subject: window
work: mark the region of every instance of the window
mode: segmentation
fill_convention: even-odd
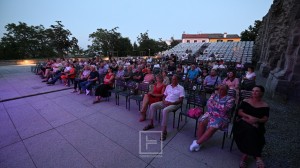
[[[223,42],[223,40],[217,40],[217,42]]]
[[[233,40],[227,40],[227,42],[233,42]]]
[[[202,40],[202,42],[207,42],[204,40]]]
[[[197,40],[194,40],[194,43],[197,43]]]
[[[187,43],[190,43],[190,40],[187,40]]]

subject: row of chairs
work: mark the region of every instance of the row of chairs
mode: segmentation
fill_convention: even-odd
[[[144,94],[149,92],[149,83],[144,83],[126,82],[122,80],[116,80],[115,87],[110,92],[115,94],[116,105],[119,105],[120,101],[119,102],[120,96],[124,96],[126,100],[126,109],[130,110],[130,104],[131,106],[130,100],[135,100],[137,103],[140,111],[140,105],[143,99]],[[173,111],[173,129],[175,125],[176,112],[181,109],[179,114],[178,121],[177,129],[180,130],[179,127],[183,117],[185,117],[185,123],[183,126],[187,123],[187,118],[190,118],[196,121],[194,132],[195,137],[198,125],[198,121],[200,117],[190,117],[188,114],[188,108],[195,107],[202,108],[202,111],[205,111],[206,103],[207,102],[206,93],[202,90],[200,90],[192,84],[186,88],[186,93],[190,93],[186,97],[187,103],[186,101],[186,106],[185,110],[182,109],[182,105],[177,109]],[[238,106],[242,100],[251,96],[251,91],[241,90],[239,94],[237,106],[235,104],[229,112],[231,118],[235,119],[237,115]],[[223,135],[222,146],[222,150],[224,146],[225,138],[228,137],[228,130],[225,130]],[[235,90],[229,90],[228,95],[235,97],[236,93]],[[230,152],[232,150],[233,142],[233,137],[230,148]],[[160,115],[155,115],[159,117],[158,119],[160,122]],[[230,136],[232,135],[232,130]],[[234,121],[233,126],[234,128]]]

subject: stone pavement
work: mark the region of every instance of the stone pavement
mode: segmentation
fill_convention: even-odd
[[[102,102],[94,105],[92,103],[94,97],[83,95],[72,94],[70,89],[62,90],[67,88],[58,83],[53,86],[48,86],[37,76],[30,72],[30,66],[0,66],[0,168],[11,168],[15,167],[24,168],[37,167],[64,168],[69,167],[73,168],[78,167],[82,168],[91,167],[185,167],[226,167],[224,168],[238,167],[239,161],[241,154],[234,145],[232,153],[229,150],[231,139],[226,137],[225,147],[221,150],[223,132],[219,131],[203,146],[199,152],[190,152],[188,148],[192,141],[195,139],[193,135],[194,131],[195,121],[191,120],[178,132],[176,128],[172,129],[172,122],[173,116],[170,115],[168,123],[168,130],[169,134],[167,140],[163,142],[162,155],[141,155],[139,152],[139,144],[142,152],[157,151],[160,146],[158,134],[147,134],[154,144],[150,144],[147,150],[145,146],[145,133],[139,140],[139,132],[149,121],[138,123],[139,116],[138,111],[138,107],[135,102],[131,102],[131,109],[130,111],[125,108],[125,98],[120,97],[120,106],[115,105],[115,99],[113,95],[109,101]],[[154,130],[159,131],[160,127],[157,121],[156,126]],[[252,160],[249,167],[255,167],[254,161]],[[182,127],[184,122],[180,122]],[[175,125],[177,126],[177,117]],[[23,97],[29,95],[29,97]],[[18,99],[12,99],[18,97]]]

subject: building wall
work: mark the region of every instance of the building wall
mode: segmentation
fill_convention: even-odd
[[[184,38],[186,39],[182,39],[182,43],[188,43],[188,39],[189,41],[189,43],[200,43],[204,41],[205,42],[209,42],[209,39],[207,38]],[[198,42],[193,42],[196,40]]]
[[[224,40],[221,42],[227,42],[231,40],[234,42],[239,42],[240,40],[240,38],[221,38],[223,39],[219,38],[221,39],[209,39],[209,42],[218,42],[218,40]]]

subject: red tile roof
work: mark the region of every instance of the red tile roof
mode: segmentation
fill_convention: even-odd
[[[210,34],[182,34],[182,39],[191,38],[206,38],[213,39],[224,38],[224,34],[218,33],[212,33]],[[240,38],[239,35],[235,34],[227,34],[226,38]]]

